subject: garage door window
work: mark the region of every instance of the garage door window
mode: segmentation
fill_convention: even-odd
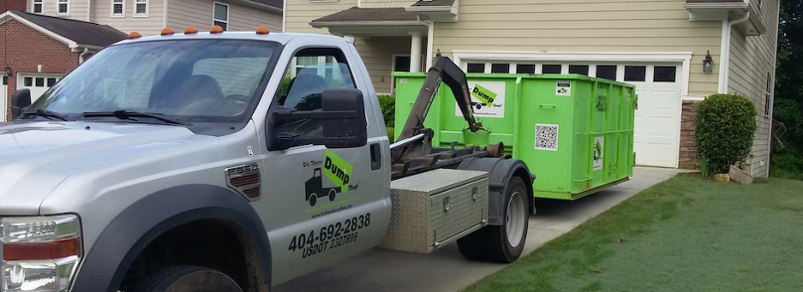
[[[31,77],[25,77],[24,80],[24,86],[29,87],[33,86],[33,78]]]
[[[485,64],[483,63],[469,63],[467,66],[467,73],[484,73],[485,71]]]
[[[646,66],[625,66],[625,72],[624,81],[643,82],[646,80]]]
[[[545,74],[560,74],[561,72],[561,65],[543,65],[542,68],[542,73]]]
[[[491,73],[499,73],[506,74],[510,72],[510,64],[492,64],[491,67]]]
[[[521,74],[535,74],[535,70],[536,66],[533,64],[517,64],[516,69],[516,73]]]
[[[45,78],[41,77],[37,77],[36,79],[35,77],[35,86],[38,87],[44,87],[45,83]]]
[[[676,82],[676,66],[654,66],[654,75],[653,82]]]
[[[596,77],[611,80],[615,80],[616,78],[617,66],[613,65],[598,65],[596,68]]]
[[[569,68],[569,73],[572,74],[588,75],[589,71],[589,66],[587,65],[570,65]]]

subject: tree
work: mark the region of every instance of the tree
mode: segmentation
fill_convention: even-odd
[[[803,0],[781,0],[776,77],[774,105],[774,119],[783,124],[788,131],[782,137],[783,147],[776,147],[776,151],[773,155],[773,173],[777,169],[784,169],[791,172],[803,173],[803,160],[799,154],[803,154]]]

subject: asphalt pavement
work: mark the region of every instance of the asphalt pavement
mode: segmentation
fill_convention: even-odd
[[[372,249],[350,259],[293,280],[272,289],[277,292],[302,292],[409,291],[427,292],[458,291],[506,266],[502,264],[469,261],[460,254],[456,242],[430,254],[419,254],[379,249]],[[530,218],[529,227],[524,253],[528,254],[545,243],[566,233],[588,220],[617,205],[640,191],[674,176],[682,171],[671,169],[636,167],[630,181],[629,181],[575,201],[540,200],[536,202],[538,209],[538,214]]]

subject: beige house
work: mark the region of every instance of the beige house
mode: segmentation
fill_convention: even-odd
[[[230,31],[247,30],[254,30],[259,26],[265,26],[274,31],[280,31],[282,27],[282,0],[27,0],[27,12],[102,24],[111,26],[126,33],[136,31],[146,36],[157,34],[165,27],[169,27],[181,32],[186,26],[193,26],[200,30],[207,30],[214,25],[219,25]]]
[[[353,39],[371,74],[372,80],[378,92],[393,93],[392,71],[421,71],[430,65],[436,50],[452,58],[468,73],[577,73],[636,84],[640,98],[636,119],[635,144],[638,164],[674,168],[698,168],[693,122],[697,104],[707,96],[716,93],[740,93],[752,99],[759,113],[753,154],[745,168],[755,176],[767,176],[769,167],[769,152],[777,29],[780,0],[677,0],[661,1],[627,0],[561,1],[527,0],[286,0],[284,32],[328,33]]]

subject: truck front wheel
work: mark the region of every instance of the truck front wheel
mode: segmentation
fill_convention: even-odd
[[[226,275],[218,271],[206,268],[194,266],[176,266],[160,271],[150,277],[135,290],[137,292],[242,292],[242,290],[236,282]]]
[[[520,257],[523,251],[529,223],[529,214],[527,206],[528,198],[526,197],[529,193],[523,180],[515,176],[508,184],[507,192],[505,194],[505,206],[503,222],[502,226],[488,226],[468,236],[458,240],[458,245],[461,252],[465,257],[475,260],[482,260],[505,263],[512,263]]]

